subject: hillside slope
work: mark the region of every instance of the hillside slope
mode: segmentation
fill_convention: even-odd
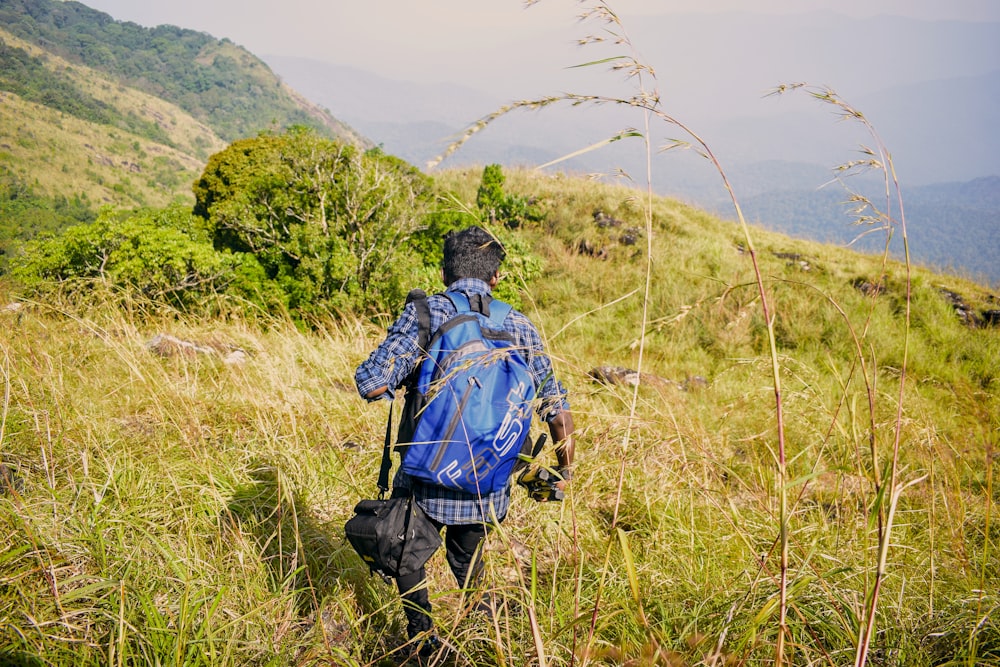
[[[74,63],[98,69],[123,84],[171,101],[213,129],[227,141],[255,134],[263,129],[299,124],[312,126],[329,135],[361,140],[351,129],[296,95],[257,57],[227,39],[219,40],[207,34],[174,26],[142,27],[133,23],[116,21],[110,16],[79,3],[48,0],[1,0],[0,5],[0,23],[12,33]]]
[[[198,175],[209,155],[227,145],[216,132],[167,101],[118,84],[96,70],[67,62],[0,29],[0,39],[11,49],[17,49],[44,64],[46,70],[63,74],[65,84],[71,82],[79,97],[92,100],[95,107],[115,110],[120,118],[132,118],[132,128],[90,120],[8,91],[0,91],[0,164],[26,182],[34,184],[50,195],[82,196],[94,205],[139,206],[161,206],[177,198],[192,199],[190,184]]]
[[[190,186],[209,156],[234,139],[298,124],[312,127],[320,134],[363,145],[371,143],[282,82],[261,60],[228,40],[217,40],[206,34],[165,25],[152,29],[121,22],[78,3],[47,0],[0,0],[0,120],[0,169],[49,196],[81,197],[95,206],[154,206],[191,198]]]
[[[484,584],[502,601],[495,626],[469,617],[441,552],[429,564],[436,623],[458,666],[539,664],[542,650],[558,665],[589,655],[593,664],[774,664],[776,638],[788,633],[787,664],[849,665],[876,576],[883,575],[873,650],[892,652],[892,665],[995,664],[1000,658],[995,463],[998,406],[1000,329],[962,322],[945,291],[961,295],[976,309],[997,308],[997,297],[963,280],[913,271],[911,308],[905,308],[906,273],[898,263],[752,229],[775,318],[788,466],[778,474],[774,380],[759,297],[745,240],[736,226],[674,201],[655,198],[647,215],[632,189],[526,171],[508,173],[507,191],[538,201],[546,222],[516,231],[544,270],[524,296],[524,310],[538,323],[560,380],[568,387],[578,430],[573,481],[565,503],[533,503],[516,487],[508,519],[490,535]],[[396,590],[371,574],[343,538],[343,526],[357,500],[375,491],[387,405],[365,404],[353,387],[353,373],[385,331],[346,312],[307,332],[279,316],[262,328],[251,322],[145,309],[97,289],[85,304],[53,296],[0,309],[0,337],[7,388],[0,453],[0,618],[0,663],[31,665],[184,664],[376,666],[405,635]],[[443,172],[438,178],[472,208],[480,178],[478,170]],[[641,369],[641,386],[614,383],[596,369]],[[786,628],[777,613],[782,567],[790,583]],[[900,476],[886,487],[896,440]],[[671,660],[649,661],[653,648]],[[876,546],[888,534],[883,561]]]

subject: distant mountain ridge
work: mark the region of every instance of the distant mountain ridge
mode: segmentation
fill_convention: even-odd
[[[962,276],[993,287],[1000,287],[1000,177],[992,176],[966,182],[946,183],[903,189],[904,209],[911,255],[915,262],[936,270]],[[871,234],[871,225],[858,225],[848,202],[849,193],[837,183],[823,188],[760,191],[741,198],[741,207],[748,220],[765,228],[793,236],[839,245],[848,245],[862,252],[879,253],[884,248],[885,236],[882,232]],[[886,205],[884,191],[880,195],[878,182],[851,185],[870,198],[874,205],[884,209]],[[733,217],[731,205],[720,198],[706,208],[723,217]],[[897,258],[903,258],[902,236],[898,227],[894,233],[890,249]]]
[[[0,24],[10,33],[72,63],[87,66],[138,90],[170,101],[213,129],[226,141],[249,136],[274,125],[281,127],[296,124],[313,126],[327,134],[362,139],[353,130],[292,91],[257,57],[226,39],[218,40],[207,34],[174,26],[143,27],[134,23],[117,21],[108,15],[74,1],[36,0],[0,0]]]

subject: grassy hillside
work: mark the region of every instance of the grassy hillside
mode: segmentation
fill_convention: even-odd
[[[42,103],[44,98],[33,101],[13,92],[1,92],[3,103],[0,107],[0,162],[6,170],[50,195],[83,196],[95,206],[160,206],[177,199],[193,200],[189,185],[200,173],[208,156],[224,147],[226,143],[212,130],[169,102],[124,86],[87,67],[70,64],[0,29],[0,39],[10,48],[19,50],[42,63],[47,71],[62,73],[80,96],[105,109],[114,109],[118,116],[136,120],[132,128],[92,121]],[[149,138],[142,128],[150,125],[159,128],[161,140]]]
[[[93,219],[100,208],[162,207],[172,202],[194,203],[191,185],[201,174],[209,157],[224,148],[233,139],[298,124],[313,127],[322,136],[339,137],[364,146],[367,141],[280,81],[263,62],[237,45],[202,33],[168,26],[150,30],[131,23],[123,23],[78,3],[46,0],[3,0],[0,4],[0,274],[18,243]]]
[[[493,626],[466,617],[441,553],[430,564],[437,623],[458,665],[597,665],[772,664],[779,630],[780,490],[788,491],[787,656],[794,665],[850,665],[875,579],[880,574],[870,665],[997,664],[1000,660],[1000,566],[995,453],[1000,435],[1000,330],[964,324],[947,295],[958,294],[977,312],[996,307],[996,298],[974,283],[918,270],[912,275],[912,326],[907,336],[904,267],[847,251],[753,230],[754,243],[773,300],[789,464],[783,485],[777,471],[775,399],[764,323],[744,240],[735,226],[673,201],[654,198],[648,227],[637,192],[573,178],[510,173],[507,190],[536,200],[547,213],[545,225],[520,231],[543,262],[544,276],[524,298],[525,310],[538,322],[571,397],[579,432],[577,471],[567,501],[535,505],[517,488],[511,516],[490,539],[486,581],[507,601]],[[376,665],[404,632],[394,590],[369,574],[341,536],[355,501],[374,491],[386,405],[367,405],[353,392],[353,370],[382,336],[379,326],[345,317],[309,334],[278,317],[266,329],[151,310],[96,293],[88,304],[15,302],[0,312],[0,364],[5,392],[0,433],[6,478],[0,487],[0,660],[15,664]],[[643,371],[639,387],[595,382],[591,372],[602,365]],[[471,205],[480,171],[452,171],[438,177]],[[885,488],[896,439],[900,476]],[[879,535],[891,517],[890,541],[881,559]]]
[[[263,62],[237,45],[199,32],[168,26],[151,29],[119,21],[78,3],[47,0],[2,0],[0,10],[0,171],[34,189],[37,196],[78,198],[95,208],[109,204],[117,207],[160,206],[175,200],[194,201],[189,187],[203,169],[208,157],[236,139],[297,124],[314,127],[322,136],[338,137],[364,145],[367,141],[280,81]]]
[[[7,93],[0,93],[3,103],[0,107],[0,152],[5,170],[51,195],[82,196],[94,206],[113,205],[127,208],[137,206],[159,206],[177,200],[193,200],[189,185],[204,167],[204,163],[188,153],[118,130],[84,122],[44,106],[25,101]],[[202,135],[206,143],[221,148],[214,134],[207,132]],[[49,168],[38,169],[40,163]]]

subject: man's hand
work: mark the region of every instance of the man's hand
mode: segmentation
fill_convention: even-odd
[[[567,489],[572,478],[572,471],[570,467],[566,466],[558,466],[554,471],[563,479],[555,484],[556,488],[564,491]]]
[[[368,400],[374,400],[376,399],[387,391],[388,391],[388,386],[382,386],[371,391],[367,393],[364,397]]]

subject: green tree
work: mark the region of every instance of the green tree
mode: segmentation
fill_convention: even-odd
[[[0,164],[0,222],[0,275],[7,270],[9,257],[16,254],[21,244],[34,238],[53,234],[70,225],[91,222],[96,218],[96,213],[80,195],[70,198],[62,196],[51,198],[37,193],[35,188],[23,178]]]
[[[216,248],[255,255],[269,278],[278,284],[293,311],[308,316],[346,310],[374,313],[392,311],[404,296],[414,271],[422,262],[407,241],[420,226],[432,196],[432,181],[411,166],[378,150],[363,152],[354,145],[323,138],[300,126],[282,134],[268,134],[236,142],[210,158],[202,177],[194,184],[195,214],[205,219]]]
[[[528,222],[540,222],[544,217],[542,213],[533,202],[524,197],[505,193],[504,186],[506,180],[500,164],[492,164],[485,167],[477,193],[476,203],[484,222],[499,223],[511,228],[517,228]]]
[[[492,222],[497,221],[502,212],[505,199],[504,187],[505,183],[505,178],[500,164],[492,164],[485,167],[482,176],[480,185],[477,191],[476,204],[485,219]]]

